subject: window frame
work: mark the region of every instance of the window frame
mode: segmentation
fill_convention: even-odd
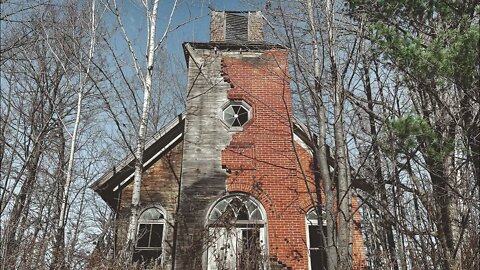
[[[165,212],[162,207],[158,206],[149,206],[144,208],[143,208],[139,216],[138,215],[137,226],[135,248],[138,251],[146,251],[159,250],[163,256],[163,249],[165,240],[166,232],[166,216]],[[151,240],[152,226],[150,230],[149,241],[149,246],[147,247],[138,245],[139,240],[140,226],[143,225],[162,225],[161,238],[161,242],[159,247],[151,247],[150,244]],[[155,209],[161,214],[162,218],[157,220],[150,220],[142,219],[142,214],[151,209]]]
[[[215,254],[218,243],[222,241],[236,244],[243,243],[243,234],[249,231],[258,231],[260,250],[262,256],[268,255],[268,240],[267,217],[266,212],[261,203],[251,196],[240,193],[235,193],[222,197],[214,202],[207,213],[205,225],[209,234],[209,239],[213,239],[213,243],[209,243],[205,256],[207,267],[207,269],[212,270],[217,269],[215,258]],[[228,205],[236,198],[242,202],[242,205],[238,207],[236,214],[233,209],[235,216],[235,222],[227,224],[224,222],[217,222],[222,219],[222,215],[221,215],[215,219],[210,219],[210,217],[215,210],[220,210],[216,208],[221,201],[226,201],[230,198],[234,198],[230,201],[226,203],[228,204],[222,211],[227,211]],[[249,220],[237,219],[239,210],[244,206],[245,206],[249,212]],[[261,218],[260,220],[251,220],[255,211],[259,211]],[[256,208],[251,211],[248,210],[247,202],[252,203]],[[237,259],[236,255],[234,264],[238,263]],[[220,253],[226,250],[221,249]],[[262,269],[268,266],[265,264]],[[238,254],[242,255],[243,253]]]
[[[316,250],[320,251],[320,248],[311,248],[310,245],[310,226],[315,226],[319,227],[318,220],[318,216],[316,211],[317,209],[313,207],[305,214],[306,237],[306,241],[308,254],[308,270],[312,270],[311,250]],[[322,220],[322,227],[323,231],[326,228],[327,224],[326,225],[326,220]],[[317,217],[316,219],[310,219],[309,216],[313,212]],[[325,216],[326,212],[322,209],[322,216]]]
[[[219,117],[221,121],[229,131],[242,131],[245,126],[252,120],[253,116],[253,108],[246,101],[239,99],[235,99],[237,100],[231,100],[223,105],[219,113]],[[231,106],[240,106],[244,108],[247,112],[247,120],[243,124],[239,126],[235,126],[231,125],[226,121],[225,116],[225,111]]]

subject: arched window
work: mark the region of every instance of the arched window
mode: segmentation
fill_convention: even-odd
[[[235,195],[224,198],[216,203],[208,215],[209,238],[208,263],[208,270],[226,269],[251,270],[263,269],[264,261],[266,253],[266,216],[260,204],[248,196],[244,195]]]
[[[163,212],[159,208],[155,207],[151,207],[142,211],[139,217],[138,224],[137,234],[136,251],[134,258],[136,260],[140,259],[146,261],[159,258],[162,252],[162,247],[164,235],[165,225],[165,218]]]
[[[326,237],[326,222],[324,221],[322,222],[322,226],[319,226],[318,221],[317,209],[313,208],[306,214],[307,236],[307,245],[309,252],[309,270],[322,270],[327,269],[327,259],[325,250],[322,246],[322,229],[324,234]]]

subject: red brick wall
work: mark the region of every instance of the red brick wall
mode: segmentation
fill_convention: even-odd
[[[262,203],[267,213],[269,250],[269,254],[293,269],[308,269],[308,259],[306,243],[306,237],[305,214],[313,204],[308,193],[307,186],[313,193],[314,187],[311,154],[297,144],[295,148],[298,154],[299,163],[293,147],[293,138],[288,117],[291,116],[291,97],[287,72],[287,52],[283,50],[269,50],[260,55],[232,55],[223,59],[223,71],[226,79],[230,81],[232,88],[228,94],[229,99],[243,99],[252,106],[253,116],[249,123],[244,126],[243,130],[234,134],[231,143],[222,153],[222,164],[230,173],[227,184],[229,192],[245,192],[253,195]],[[353,243],[355,252],[354,258],[356,265],[363,260],[363,245],[360,231],[355,230]],[[354,219],[359,220],[358,213]]]
[[[241,191],[250,193],[260,201],[267,211],[269,255],[294,269],[308,269],[307,251],[304,239],[305,233],[305,215],[299,211],[298,186],[296,179],[297,169],[296,157],[292,149],[292,136],[288,117],[291,113],[291,101],[289,83],[285,75],[287,60],[287,53],[283,50],[271,50],[255,57],[241,55],[223,58],[224,70],[233,87],[228,94],[229,99],[243,99],[253,107],[253,119],[244,127],[243,131],[234,134],[230,146],[223,151],[222,163],[231,173],[227,181],[229,192]],[[244,158],[238,158],[243,147],[243,152],[254,159],[252,168],[242,169],[240,164]]]
[[[300,161],[300,165],[297,174],[297,179],[300,204],[300,208],[306,213],[312,206],[313,208],[312,200],[308,193],[315,190],[312,159],[312,155],[302,147],[296,144],[296,150]],[[364,244],[361,229],[361,219],[358,202],[356,197],[352,197],[352,210],[354,214],[353,219],[352,248],[352,259],[353,269],[357,270],[366,269],[365,260]],[[302,170],[306,177],[303,177]],[[322,201],[324,204],[324,199],[322,196]],[[308,184],[308,190],[306,189]]]
[[[357,270],[361,270],[366,269],[365,252],[364,248],[364,244],[361,229],[361,218],[359,210],[358,212],[359,206],[356,197],[352,197],[352,209],[354,212],[353,238],[352,240],[353,244],[352,248],[353,252],[353,269]]]

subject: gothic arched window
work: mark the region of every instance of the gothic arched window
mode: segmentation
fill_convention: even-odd
[[[162,247],[164,235],[165,227],[165,218],[164,214],[162,210],[156,207],[151,207],[142,211],[139,217],[138,222],[136,250],[134,257],[134,261],[140,259],[143,261],[147,261],[159,258],[162,253]]]
[[[208,216],[209,241],[208,260],[208,270],[227,269],[239,269],[252,270],[263,269],[263,262],[266,254],[266,216],[260,204],[250,197],[245,195],[235,195],[224,198],[217,202],[211,210]]]

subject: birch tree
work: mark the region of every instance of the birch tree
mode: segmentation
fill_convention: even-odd
[[[85,22],[93,14],[82,5],[73,2],[24,2],[10,1],[2,3],[2,16],[5,9],[11,15],[2,18],[2,48],[0,78],[2,84],[0,105],[2,138],[2,155],[0,171],[1,183],[1,264],[3,268],[34,269],[61,268],[65,259],[69,268],[74,264],[82,264],[79,254],[88,249],[89,245],[78,245],[78,235],[86,236],[82,228],[89,217],[84,206],[89,194],[86,190],[86,184],[95,172],[88,171],[89,163],[98,156],[92,155],[86,158],[86,150],[90,147],[100,150],[101,146],[92,147],[99,140],[92,141],[92,135],[97,119],[96,99],[92,94],[92,81],[95,77],[94,71],[87,77],[84,69],[93,57],[88,57],[91,24]],[[73,147],[83,157],[75,160],[70,170],[71,185],[65,189],[68,148]],[[82,88],[83,99],[88,103],[79,120],[75,121],[78,87]],[[61,241],[57,241],[56,236],[59,228],[66,231]],[[69,131],[77,127],[75,143],[71,141]],[[62,226],[58,226],[63,200],[64,216]],[[67,216],[75,211],[76,221],[69,223]],[[58,255],[57,248],[66,251],[68,258]],[[56,256],[60,257],[58,265],[54,260]]]
[[[351,217],[350,166],[348,159],[345,133],[344,126],[345,125],[344,118],[345,94],[344,91],[343,78],[338,69],[336,47],[337,49],[334,1],[327,0],[325,4],[325,13],[327,25],[327,49],[330,60],[330,86],[333,90],[334,130],[335,152],[335,157],[338,168],[337,175],[337,187],[338,191],[337,194],[339,216],[338,219],[338,240],[337,247],[339,260],[338,265],[339,269],[346,269],[351,267],[351,251],[349,251],[349,236],[351,229]]]
[[[55,269],[64,268],[63,264],[65,256],[65,239],[64,241],[65,233],[65,224],[68,217],[68,203],[72,178],[75,153],[77,146],[78,131],[80,123],[80,118],[82,114],[82,108],[84,89],[89,78],[88,75],[90,72],[91,62],[94,54],[96,39],[96,29],[98,25],[96,22],[96,5],[95,0],[92,0],[91,4],[90,37],[90,45],[88,51],[86,66],[82,65],[79,70],[80,76],[79,87],[77,97],[76,113],[73,130],[71,137],[70,149],[67,167],[65,173],[65,182],[63,188],[60,210],[55,236],[55,248],[52,266]],[[82,71],[84,67],[86,70]]]
[[[170,30],[170,26],[174,11],[176,10],[177,1],[175,1],[168,20],[167,27],[158,41],[156,37],[157,29],[157,17],[159,5],[159,0],[147,1],[149,0],[142,1],[145,11],[147,22],[147,42],[145,58],[146,58],[145,69],[143,70],[124,26],[120,12],[116,1],[114,0],[112,10],[116,18],[131,56],[136,74],[143,88],[143,102],[141,112],[140,121],[136,138],[136,145],[134,150],[135,162],[132,197],[131,212],[127,235],[126,252],[126,257],[130,261],[135,244],[137,232],[137,225],[141,199],[141,188],[143,168],[143,156],[145,145],[151,98],[153,74],[155,61],[155,55],[159,47],[165,39]]]
[[[333,187],[330,175],[330,168],[328,164],[328,159],[330,154],[327,149],[327,129],[326,125],[327,121],[326,111],[326,107],[323,100],[324,93],[322,91],[322,75],[320,63],[322,62],[321,58],[316,25],[315,12],[313,3],[309,0],[306,4],[310,34],[312,38],[312,42],[314,70],[314,91],[309,91],[315,107],[318,130],[318,143],[315,144],[314,151],[318,164],[317,169],[320,173],[323,185],[326,211],[319,210],[317,214],[321,219],[319,224],[325,220],[327,224],[327,232],[324,236],[324,243],[327,256],[327,269],[336,269],[338,256],[336,246],[336,228],[337,224],[334,211],[335,207],[335,197],[332,191]],[[326,216],[321,217],[325,211]],[[317,192],[323,189],[317,188]]]

